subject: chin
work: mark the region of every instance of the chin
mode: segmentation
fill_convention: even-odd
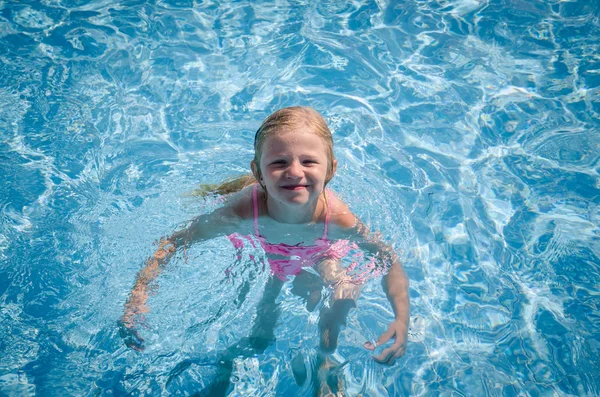
[[[294,197],[282,197],[282,201],[292,205],[302,205],[306,204],[310,201],[308,196],[298,196]]]
[[[287,203],[295,205],[303,205],[309,203],[311,200],[311,195],[308,191],[298,192],[299,193],[293,192],[283,191],[280,196],[281,200]]]
[[[305,205],[309,203],[309,200],[307,199],[302,199],[296,198],[298,199],[287,200],[288,203],[292,205],[295,205],[300,206]]]

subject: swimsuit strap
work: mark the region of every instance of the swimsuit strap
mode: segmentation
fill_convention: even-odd
[[[254,232],[256,237],[260,236],[259,235],[258,220],[258,205],[257,192],[258,184],[254,184],[253,189],[253,199],[254,219]]]
[[[325,219],[324,233],[323,234],[322,239],[325,240],[327,239],[328,230],[328,226],[330,219],[330,208],[331,194],[329,190],[326,190],[326,206],[327,204]]]

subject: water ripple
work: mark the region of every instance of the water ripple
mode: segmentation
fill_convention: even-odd
[[[137,271],[157,239],[220,204],[188,197],[196,185],[247,172],[254,132],[265,116],[280,106],[306,103],[322,111],[332,127],[340,167],[332,185],[359,216],[400,252],[410,279],[414,330],[406,357],[396,367],[382,368],[360,346],[385,330],[393,314],[376,281],[367,284],[344,329],[337,354],[349,391],[377,395],[469,394],[596,395],[600,389],[593,369],[598,361],[599,217],[599,131],[598,6],[595,2],[466,0],[390,2],[384,1],[251,3],[247,2],[129,1],[118,4],[108,1],[45,0],[0,3],[0,264],[1,339],[0,394],[56,394],[62,387],[73,395],[92,393],[173,394],[198,391],[217,375],[216,354],[248,333],[267,275],[255,266],[245,266],[237,279],[227,279],[225,270],[235,260],[224,239],[193,248],[162,276],[144,334],[151,343],[142,356],[124,348],[114,327]],[[276,332],[277,342],[262,355],[237,362],[235,390],[257,393],[308,393],[308,386],[297,389],[287,366],[293,352],[304,351],[313,362],[318,319],[290,289],[284,289],[278,303],[283,312]]]

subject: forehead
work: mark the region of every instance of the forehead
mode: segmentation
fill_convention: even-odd
[[[263,156],[268,155],[286,154],[300,152],[305,154],[322,155],[326,155],[327,151],[327,146],[325,140],[314,132],[306,131],[302,129],[295,129],[289,131],[276,133],[265,138],[262,147]]]

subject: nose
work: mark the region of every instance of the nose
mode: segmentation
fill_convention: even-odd
[[[291,179],[297,179],[302,177],[303,176],[303,172],[302,165],[299,161],[292,161],[288,167],[286,176]]]

